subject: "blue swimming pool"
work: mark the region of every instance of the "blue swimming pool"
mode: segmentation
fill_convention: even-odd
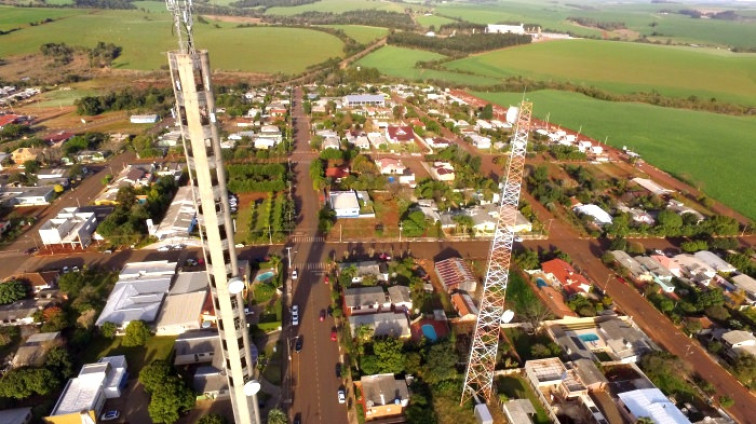
[[[430,324],[425,324],[421,326],[421,329],[423,334],[429,341],[433,342],[437,341],[438,337],[434,327]]]
[[[542,287],[546,287],[549,285],[540,277],[536,279],[537,287],[541,288]]]
[[[271,271],[266,271],[268,272],[265,272],[256,276],[256,280],[261,282],[264,281],[265,281],[273,277],[274,275],[275,274]]]
[[[592,333],[586,333],[578,335],[579,339],[583,341],[584,342],[594,342],[599,340],[599,338],[596,334]]]

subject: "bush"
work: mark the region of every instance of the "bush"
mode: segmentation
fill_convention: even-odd
[[[100,328],[100,332],[102,336],[108,339],[113,339],[115,336],[117,331],[117,327],[114,323],[110,322],[105,322]]]
[[[721,395],[718,399],[721,406],[725,408],[729,408],[731,407],[736,403],[733,399],[726,395]]]
[[[0,283],[0,304],[9,304],[25,298],[27,294],[27,286],[23,282],[16,280],[12,280],[4,283]]]

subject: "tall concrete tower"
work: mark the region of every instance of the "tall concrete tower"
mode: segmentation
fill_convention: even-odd
[[[256,394],[261,386],[254,379],[255,365],[252,358],[242,296],[244,284],[239,276],[225,176],[217,127],[208,51],[196,51],[193,46],[191,28],[191,0],[167,0],[168,9],[174,14],[174,21],[179,38],[179,51],[168,53],[172,83],[176,101],[176,120],[180,128],[192,185],[200,235],[207,268],[208,281],[218,319],[218,330],[234,415],[235,424],[261,424]]]

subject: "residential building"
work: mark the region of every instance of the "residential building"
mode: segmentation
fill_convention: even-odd
[[[492,141],[491,138],[475,133],[468,135],[471,141],[473,146],[479,149],[490,149]]]
[[[694,256],[716,271],[717,272],[727,273],[731,273],[737,271],[735,267],[724,260],[714,253],[708,250],[704,250],[693,253],[693,257]]]
[[[451,299],[452,305],[459,315],[459,321],[474,321],[477,319],[478,309],[469,294],[462,292],[458,292],[451,295]]]
[[[369,287],[365,287],[349,288],[345,290],[344,297],[344,311],[345,315],[350,316],[356,314],[365,314],[390,311],[391,307],[391,303],[387,298],[386,294],[381,286],[373,286]]]
[[[587,393],[587,388],[580,380],[576,370],[572,369],[567,369],[562,361],[558,358],[546,358],[544,359],[530,360],[526,361],[524,369],[527,379],[536,390],[540,391],[547,399],[552,398],[567,399],[576,398]]]
[[[654,423],[677,424],[689,424],[691,423],[685,415],[657,388],[648,388],[628,391],[618,394],[620,410],[630,422],[636,422],[643,417],[649,417]]]
[[[477,281],[469,265],[462,258],[451,258],[434,263],[434,268],[436,275],[444,289],[449,293],[459,290],[469,293],[474,293],[477,286]]]
[[[455,173],[453,165],[447,162],[442,162],[434,162],[430,167],[430,173],[433,178],[439,181],[443,181],[450,182],[455,180]]]
[[[352,279],[352,283],[356,283],[358,284],[362,282],[364,277],[372,275],[376,276],[377,281],[382,282],[388,282],[389,277],[388,270],[388,266],[385,262],[371,261],[362,261],[358,262],[345,262],[339,264],[339,271],[341,272],[348,268],[355,267],[355,274]]]
[[[756,280],[745,274],[739,274],[731,278],[732,281],[739,290],[743,290],[749,303],[756,304]]]
[[[102,151],[82,150],[77,153],[76,157],[76,161],[83,164],[94,163],[101,163],[106,161],[107,152]]]
[[[174,347],[175,356],[174,361],[175,366],[202,364],[211,364],[222,369],[222,355],[218,353],[220,349],[220,339],[216,329],[203,329],[201,330],[191,330],[179,335],[175,342]]]
[[[667,189],[661,186],[655,182],[649,179],[639,178],[633,178],[631,181],[646,190],[650,193],[657,196],[663,196],[669,194],[674,193],[674,190]]]
[[[333,191],[329,193],[329,202],[331,207],[334,211],[337,218],[358,218],[360,215],[360,211],[361,207],[358,195],[355,191]]]
[[[440,137],[434,137],[432,138],[426,138],[425,141],[428,146],[435,150],[441,150],[446,148],[450,146],[451,142],[447,139]]]
[[[190,330],[196,330],[201,328],[204,309],[208,302],[209,293],[206,283],[205,287],[201,290],[182,293],[170,293],[165,299],[156,322],[156,335],[161,336],[169,336],[178,335]]]
[[[157,178],[164,177],[172,177],[178,182],[183,174],[185,169],[185,164],[177,162],[164,162],[155,164],[155,170],[154,172]]]
[[[39,235],[42,242],[45,246],[62,245],[66,245],[75,248],[85,249],[91,242],[93,234],[97,226],[95,214],[92,212],[82,212],[74,207],[68,207],[61,210],[55,218],[51,218],[42,225],[39,230]]]
[[[692,281],[703,286],[708,286],[716,274],[716,270],[694,255],[686,254],[679,254],[674,257],[675,261],[679,264],[681,274]]]
[[[59,271],[40,271],[36,272],[26,272],[13,275],[4,281],[19,280],[28,283],[34,293],[39,293],[40,291],[53,288],[57,286],[57,282],[59,275]]]
[[[97,422],[103,410],[106,400],[120,397],[127,381],[128,375],[125,355],[101,358],[97,363],[84,364],[78,376],[68,381],[50,415],[44,418],[45,422],[52,424],[67,424],[81,422],[81,414],[89,415],[93,422]]]
[[[44,168],[37,171],[36,175],[38,180],[59,179],[57,180],[67,178],[67,170],[64,168]]]
[[[756,356],[756,338],[751,332],[743,330],[731,330],[721,335],[721,339],[727,350],[728,355],[734,358],[741,354],[746,354]]]
[[[593,285],[583,275],[579,273],[568,263],[561,259],[554,259],[541,264],[541,268],[548,278],[553,282],[558,282],[566,293],[571,296],[580,293],[588,293]]]
[[[411,126],[407,125],[397,126],[399,125],[389,125],[386,129],[386,137],[389,143],[396,144],[403,144],[408,143],[414,141],[415,137],[414,131]]]
[[[401,160],[390,158],[380,158],[375,162],[379,169],[381,174],[386,175],[399,175],[403,174],[406,169],[406,167]]]
[[[114,181],[112,185],[116,187],[131,186],[136,188],[149,186],[153,180],[154,176],[155,168],[154,164],[129,164],[124,167]]]
[[[382,94],[378,94],[374,95],[370,94],[354,94],[352,95],[347,95],[342,98],[342,106],[348,108],[355,108],[367,106],[378,107],[385,107],[385,96]]]
[[[48,205],[52,199],[54,194],[54,186],[26,187],[8,187],[6,186],[0,197],[3,203],[9,206],[19,207],[30,206],[37,206]]]
[[[329,149],[333,149],[338,150],[342,147],[341,146],[340,140],[338,136],[328,136],[323,138],[323,141],[321,147],[324,150]]]
[[[402,379],[396,379],[392,373],[379,374],[362,376],[360,380],[359,385],[364,403],[365,421],[379,420],[403,415],[403,410],[409,405],[409,391],[406,381]]]
[[[35,313],[42,310],[54,301],[50,299],[24,299],[8,304],[0,305],[0,326],[15,326],[30,325],[35,323],[34,317]]]
[[[394,285],[389,287],[387,290],[391,307],[395,312],[400,312],[411,313],[413,305],[410,290],[407,286]]]
[[[597,205],[593,204],[579,204],[573,207],[573,209],[577,214],[590,216],[597,225],[602,226],[609,225],[613,222],[611,215],[607,212]]]
[[[19,346],[11,362],[13,368],[25,367],[30,366],[35,367],[39,367],[43,366],[48,352],[54,347],[63,345],[60,331],[54,332],[38,333],[30,336]]]
[[[33,418],[32,409],[31,407],[27,407],[23,408],[18,408],[12,409],[0,410],[0,423],[7,424],[29,424]]]
[[[402,313],[384,312],[382,313],[353,315],[348,318],[352,337],[356,337],[358,328],[362,326],[367,326],[373,330],[373,337],[389,336],[401,339],[407,339],[411,337],[411,333],[408,320],[406,315]]]
[[[653,277],[640,263],[624,251],[620,250],[615,250],[610,252],[610,253],[619,264],[628,271],[632,278],[639,281],[651,281]]]
[[[19,148],[11,152],[11,157],[14,163],[21,166],[24,162],[31,160],[37,160],[43,151],[41,149],[33,148],[27,148]]]
[[[667,283],[671,282],[674,276],[672,273],[659,262],[648,256],[636,256],[634,259],[648,272],[655,278]]]
[[[536,415],[536,411],[532,403],[527,399],[513,399],[506,402],[502,403],[502,409],[509,423],[526,424],[532,424]]]
[[[597,323],[598,332],[604,342],[609,355],[614,359],[624,363],[637,362],[642,355],[656,349],[645,334],[630,322],[617,318],[612,318]]]
[[[159,115],[155,114],[143,114],[139,115],[130,115],[130,122],[136,124],[151,124],[156,123],[160,120]]]
[[[350,167],[341,165],[343,166],[338,166],[328,167],[325,171],[325,177],[330,178],[337,182],[341,181],[341,179],[345,178],[350,176]]]
[[[367,134],[367,138],[371,146],[375,149],[388,149],[388,142],[382,133],[378,132],[371,132]]]
[[[155,228],[148,225],[149,233],[160,240],[177,237],[184,238],[188,238],[195,228],[197,223],[196,219],[196,210],[194,206],[193,195],[191,186],[181,186],[177,191],[160,224]]]

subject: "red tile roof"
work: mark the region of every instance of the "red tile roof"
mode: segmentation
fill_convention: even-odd
[[[562,286],[565,291],[569,294],[574,294],[581,291],[585,292],[585,289],[580,286],[584,285],[591,286],[591,284],[584,275],[577,273],[570,264],[560,259],[555,259],[542,263],[541,266],[542,270],[546,273],[552,274]]]
[[[61,131],[56,133],[50,134],[44,137],[44,140],[50,143],[55,143],[68,140],[68,139],[73,138],[75,134],[65,131]]]
[[[21,118],[21,116],[13,114],[8,114],[6,115],[0,115],[0,127],[2,127],[6,125],[14,123]]]
[[[326,169],[325,174],[326,177],[335,178],[344,178],[350,176],[349,167],[330,167]]]
[[[414,138],[414,134],[413,130],[411,126],[399,126],[389,125],[387,129],[388,133],[390,139],[397,141],[412,141]]]

